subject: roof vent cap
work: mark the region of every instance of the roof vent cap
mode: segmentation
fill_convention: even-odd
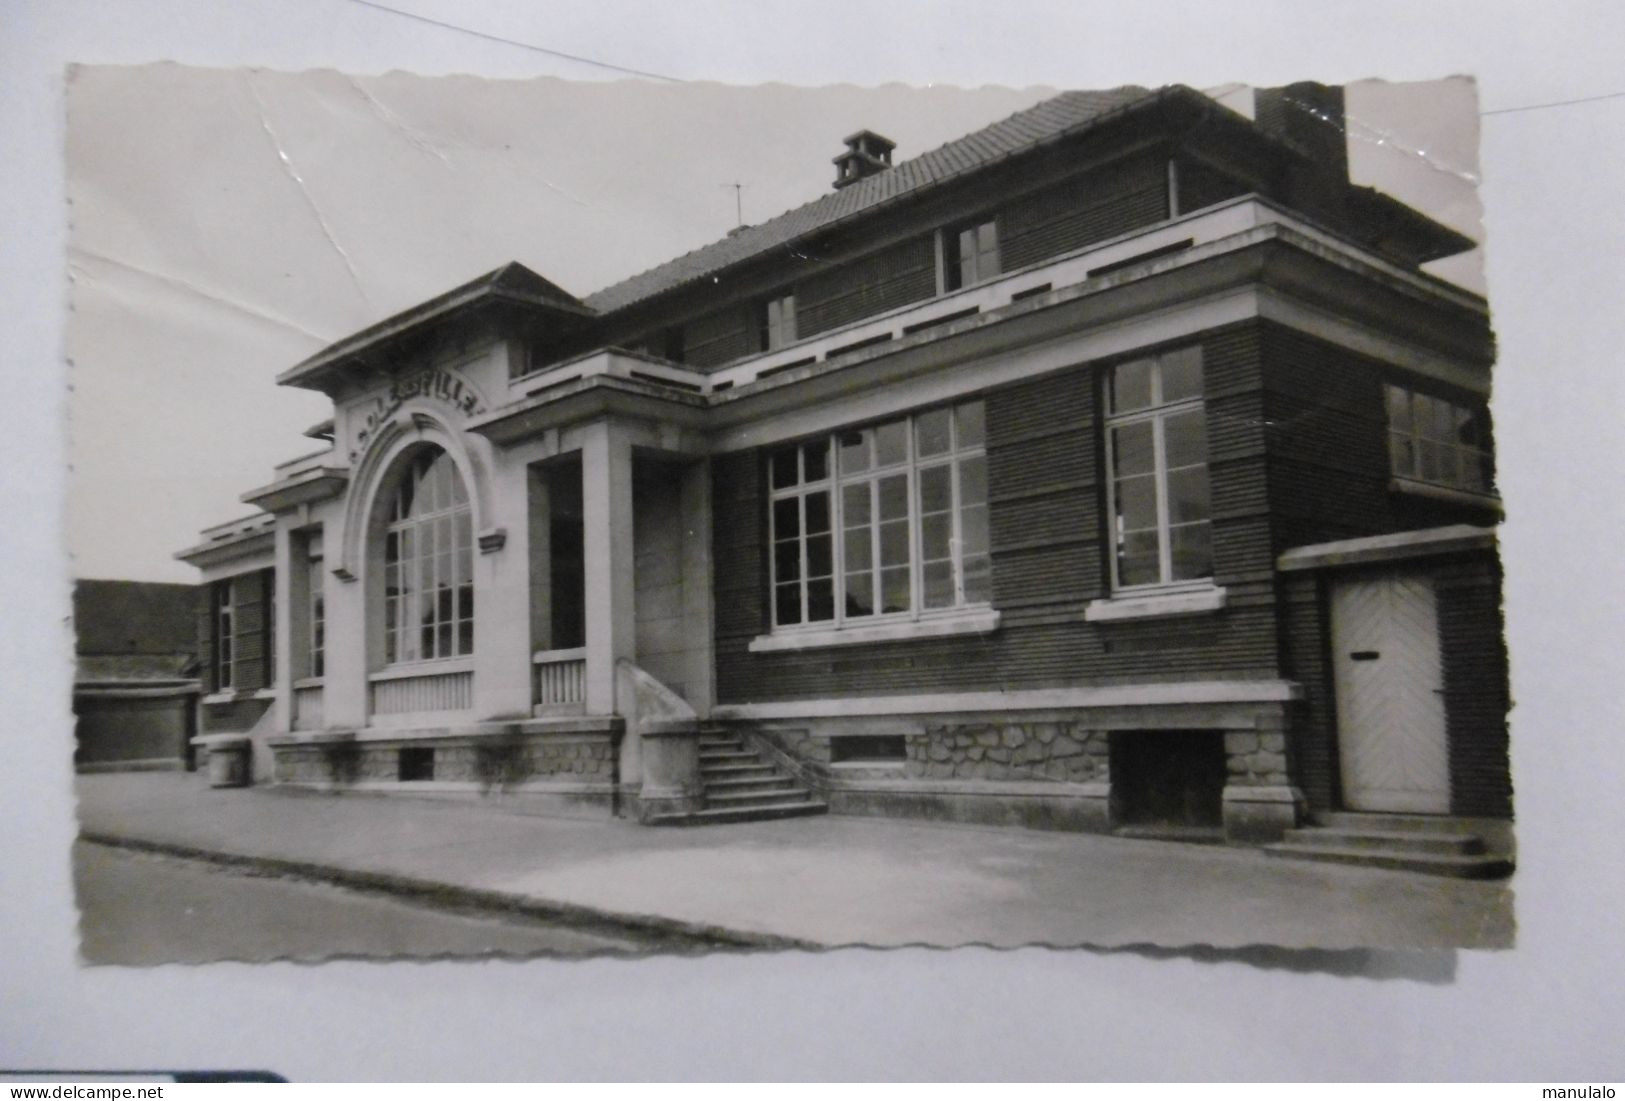
[[[832,186],[837,190],[890,168],[896,143],[878,133],[865,129],[857,132],[844,139],[847,150],[834,158],[833,162],[837,167],[837,176]]]

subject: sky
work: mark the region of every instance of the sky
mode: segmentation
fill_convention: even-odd
[[[745,222],[759,222],[827,193],[842,136],[867,127],[897,140],[896,160],[912,157],[1046,98],[1050,88],[737,85],[697,82],[521,80],[197,68],[165,65],[75,68],[68,82],[70,457],[68,539],[75,576],[193,582],[196,572],[172,558],[206,526],[251,513],[239,495],[271,480],[271,466],[319,447],[300,433],[330,414],[322,394],[274,385],[275,375],[331,342],[514,259],[581,296],[718,238],[736,224],[736,191]],[[1422,84],[1355,83],[1347,93],[1352,177],[1392,193],[1478,239],[1476,90],[1468,79]],[[1479,250],[1431,269],[1482,293]],[[1226,105],[1250,114],[1250,93],[1241,85],[1208,89]]]

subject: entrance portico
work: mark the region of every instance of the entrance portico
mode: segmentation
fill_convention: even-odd
[[[538,327],[569,328],[577,311],[573,298],[517,267],[503,271],[325,351],[283,377],[333,397],[335,418],[311,431],[330,446],[279,468],[275,482],[243,497],[274,516],[274,650],[287,656],[269,681],[261,767],[280,781],[335,787],[503,791],[557,806],[635,809],[647,779],[662,793],[659,810],[679,809],[698,783],[694,747],[654,754],[653,765],[683,774],[645,777],[644,734],[693,743],[712,702],[709,467],[693,409],[663,390],[629,381],[631,356],[600,352],[572,385],[551,388],[543,402],[514,402],[513,380]]]

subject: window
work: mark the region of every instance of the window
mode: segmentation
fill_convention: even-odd
[[[261,652],[264,656],[264,674],[262,682],[265,687],[274,685],[276,677],[276,649],[275,645],[276,627],[275,621],[276,605],[276,575],[274,569],[264,569],[260,573],[263,608],[261,639]]]
[[[414,458],[395,492],[385,538],[385,658],[388,663],[434,660],[469,654],[473,651],[473,602],[471,516],[466,490],[450,456],[441,449],[425,449]]]
[[[213,588],[213,607],[212,612],[214,637],[215,689],[222,691],[230,689],[234,682],[234,583],[230,580],[216,582]]]
[[[766,301],[760,305],[757,318],[759,346],[762,351],[771,351],[794,343],[796,339],[796,320],[795,297],[792,292]]]
[[[672,326],[660,330],[642,339],[628,344],[626,349],[678,363],[684,362],[686,355],[685,330],[680,326]]]
[[[943,288],[949,291],[971,286],[992,278],[1001,272],[996,222],[992,219],[975,224],[951,228],[943,232]]]
[[[323,572],[323,560],[320,556],[309,558],[308,563],[308,676],[321,678],[325,673],[325,618]]]
[[[1391,384],[1385,386],[1391,470],[1394,476],[1475,493],[1491,493],[1491,479],[1487,428],[1482,415],[1470,408]]]
[[[1113,550],[1113,584],[1116,589],[1174,585],[1212,576],[1211,511],[1200,348],[1193,347],[1119,365],[1110,370],[1106,383],[1108,457]]]
[[[983,402],[971,401],[779,449],[769,457],[774,627],[871,622],[885,617],[906,618],[989,603],[991,595]]]

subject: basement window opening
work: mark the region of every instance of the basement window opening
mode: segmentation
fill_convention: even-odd
[[[417,781],[432,781],[435,777],[435,751],[433,747],[404,747],[398,751],[398,780],[402,782]]]
[[[1158,828],[1218,827],[1222,825],[1222,795],[1227,773],[1223,733],[1216,731],[1156,731],[1132,730],[1111,733],[1109,747],[1113,796],[1118,805],[1118,817],[1121,825]]]
[[[897,763],[906,760],[905,739],[903,735],[844,735],[830,738],[831,763]]]

